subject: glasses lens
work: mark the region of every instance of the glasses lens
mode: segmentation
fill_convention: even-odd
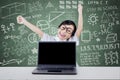
[[[66,30],[67,33],[70,34],[72,33],[72,30],[71,29],[64,26],[61,26],[60,29],[62,30]]]

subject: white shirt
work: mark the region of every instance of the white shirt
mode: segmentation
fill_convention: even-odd
[[[55,36],[51,36],[45,33],[44,32],[42,39],[41,37],[41,41],[65,41],[67,40],[60,40],[59,37]],[[76,42],[76,46],[80,45],[79,44],[79,40],[76,35],[72,37],[67,41],[71,41],[71,42],[74,41]]]

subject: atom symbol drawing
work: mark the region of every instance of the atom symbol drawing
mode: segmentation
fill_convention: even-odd
[[[96,23],[97,25],[98,17],[99,16],[95,16],[97,15],[92,13],[89,17],[88,19],[88,23],[92,25],[93,27]]]

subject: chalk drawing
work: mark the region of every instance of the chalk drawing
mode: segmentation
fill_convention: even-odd
[[[15,23],[10,23],[10,25],[12,29],[12,31],[15,31]]]
[[[6,42],[2,42],[2,45],[3,47],[7,47],[8,43]]]
[[[12,39],[12,40],[16,39],[20,39],[22,37],[18,35],[6,35],[5,34],[4,39]]]
[[[66,3],[67,4],[71,5],[71,1],[69,1],[67,0]]]
[[[2,24],[1,27],[2,29],[1,32],[2,30],[5,35],[7,32],[6,27],[5,29],[5,25]]]
[[[47,8],[53,8],[55,6],[49,1],[46,7]]]
[[[40,1],[37,1],[33,2],[32,0],[32,3],[28,3],[28,8],[29,12],[32,12],[39,11],[43,10],[43,7]]]
[[[76,4],[77,6],[77,1],[72,1],[72,4]]]
[[[65,4],[65,1],[63,0],[59,0],[59,4]]]
[[[26,34],[27,33],[29,32],[26,30],[25,31],[25,26],[23,25],[18,27],[18,31],[19,31],[21,36]]]
[[[96,40],[97,42],[101,42],[99,41],[102,39],[98,38]]]
[[[107,43],[113,43],[117,41],[117,33],[111,33],[107,35],[106,40]]]
[[[71,5],[68,5],[67,3],[66,8],[67,9],[72,9]]]
[[[60,0],[59,3],[59,9],[69,9],[67,10],[72,9],[77,9],[78,5],[79,4],[83,4],[83,0],[80,1],[76,0],[64,0],[66,1]]]
[[[100,60],[99,59],[101,56],[99,52],[94,52],[90,53],[92,52],[86,53],[87,52],[83,53],[80,54],[80,58],[79,58],[82,66],[83,65],[99,65],[100,64]]]
[[[50,28],[49,23],[48,21],[44,20],[39,20],[39,22],[38,20],[36,24],[38,28],[39,26],[41,30],[45,30]]]
[[[15,31],[15,23],[9,23],[9,25],[6,25],[2,24],[1,27],[1,32],[2,30],[4,34],[9,33],[7,32]]]
[[[77,9],[78,6],[76,5],[72,5],[73,10],[74,9]]]
[[[14,59],[8,60],[8,61],[3,59],[3,62],[0,62],[1,65],[4,66],[11,64],[16,63],[19,65],[23,62],[25,58],[21,59]]]
[[[16,56],[21,57],[19,56],[25,55],[29,53],[30,53],[30,49],[29,51],[31,44],[28,42],[27,38],[22,38],[18,40],[14,40],[15,48],[13,50]]]
[[[103,15],[101,17],[101,23],[108,23],[109,22],[109,18],[106,12],[103,12]]]
[[[38,41],[37,35],[38,37],[38,35],[34,33],[30,33],[28,36],[28,41],[31,43],[37,43]]]
[[[78,4],[84,4],[83,1],[84,0],[80,0],[79,2],[78,0]]]
[[[118,51],[113,52],[115,51],[109,51],[111,52],[106,52],[104,53],[105,59],[105,64],[108,65],[119,64],[118,59],[119,59],[118,54],[119,54]]]
[[[55,35],[57,32],[57,28],[55,27],[51,27],[50,30],[50,34]]]
[[[6,47],[5,49],[4,47],[4,54],[3,52],[4,56],[5,57],[9,57],[11,49]]]
[[[37,63],[37,56],[31,55],[33,56],[28,56],[28,65],[36,65]]]
[[[49,18],[49,22],[51,22],[62,16],[62,15],[66,13],[64,12],[56,11],[52,11],[51,13],[50,11]]]
[[[25,15],[26,11],[26,4],[25,3],[21,3],[15,2],[10,4],[9,4],[1,7],[2,13],[2,17],[3,19],[8,18],[9,18],[15,15],[20,15],[18,14],[23,15]]]
[[[88,23],[92,25],[93,27],[96,23],[97,25],[98,20],[98,16],[94,13],[90,14],[90,15],[88,19]]]
[[[108,24],[107,25],[105,24],[101,24],[100,27],[101,29],[99,34],[104,35],[104,34],[108,34],[112,33],[113,28],[114,27]]]
[[[59,5],[60,10],[61,9],[65,9],[65,5]]]
[[[37,54],[38,53],[38,49],[34,48],[30,51],[32,51],[32,54]]]
[[[81,41],[82,41],[86,43],[90,42],[91,40],[91,32],[88,30],[84,31],[82,31],[81,36]]]

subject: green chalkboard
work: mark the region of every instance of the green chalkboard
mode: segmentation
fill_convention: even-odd
[[[78,18],[77,5],[82,3],[83,7],[83,30],[80,37],[80,45],[76,47],[77,57],[77,62],[79,66],[120,66],[120,31],[119,33],[120,27],[120,18],[119,20],[120,14],[120,7],[119,5],[120,1],[118,0],[19,0],[21,1],[15,0],[0,0],[0,67],[9,66],[36,66],[37,62],[38,47],[38,43],[40,39],[37,34],[36,34],[26,27],[26,26],[18,24],[17,25],[16,18],[19,15],[21,15],[27,19],[27,20],[43,30],[45,32],[51,35],[55,35],[57,30],[58,25],[63,21],[67,19],[72,20],[77,24]]]

